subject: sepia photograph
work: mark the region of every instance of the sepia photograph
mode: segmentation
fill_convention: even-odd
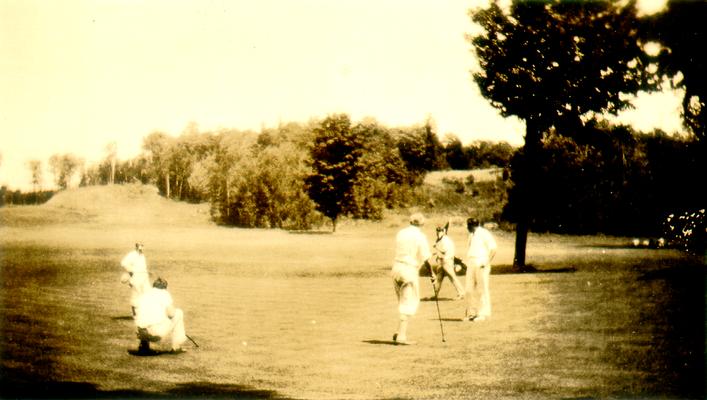
[[[0,399],[383,399],[706,399],[707,233],[705,184],[707,107],[706,0],[63,0],[0,0]]]

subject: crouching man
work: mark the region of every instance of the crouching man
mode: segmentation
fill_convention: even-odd
[[[187,340],[185,329],[183,311],[173,306],[173,300],[167,289],[167,281],[158,277],[153,284],[137,301],[135,321],[137,329],[137,335],[140,341],[139,353],[150,353],[150,342],[164,341],[167,337],[171,335],[171,351],[176,352],[182,351],[181,345]]]

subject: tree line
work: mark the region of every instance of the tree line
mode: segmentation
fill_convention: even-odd
[[[465,154],[476,168],[491,166],[504,167],[512,182],[521,181],[528,172],[524,150],[504,143],[475,142],[463,147],[458,139],[449,135],[440,142],[431,122],[408,128],[388,128],[371,119],[355,122],[347,114],[336,114],[319,121],[286,124],[256,132],[227,129],[202,133],[192,123],[178,137],[155,131],[143,139],[143,153],[130,160],[115,160],[115,151],[107,151],[105,159],[82,170],[81,185],[139,182],[156,185],[162,195],[172,199],[190,202],[209,202],[213,220],[220,224],[247,227],[307,229],[329,220],[334,230],[340,216],[376,220],[382,218],[384,210],[426,205],[416,192],[427,172],[449,168]],[[569,135],[562,135],[553,128],[544,136],[538,153],[542,178],[533,186],[537,204],[531,215],[529,227],[532,231],[580,234],[605,233],[623,235],[659,236],[666,215],[692,210],[704,204],[704,196],[691,171],[705,170],[699,142],[692,137],[671,136],[659,131],[641,135],[628,127],[594,122]],[[52,192],[21,193],[4,190],[4,204],[35,204],[51,197]],[[518,185],[511,185],[504,211],[495,222],[517,222],[519,204]],[[56,179],[72,175],[59,166],[79,164],[74,157],[54,156]],[[38,172],[37,163],[29,163],[30,170]],[[474,196],[473,189],[465,195]]]
[[[131,160],[117,160],[117,147],[112,143],[106,146],[105,159],[87,166],[82,160],[70,154],[56,154],[49,160],[55,184],[61,189],[67,188],[72,180],[79,180],[79,186],[137,182],[155,184],[166,198],[191,202],[210,202],[213,219],[219,223],[248,227],[272,227],[305,229],[327,217],[334,227],[339,216],[346,215],[355,218],[380,219],[385,208],[409,205],[410,191],[421,184],[427,171],[454,168],[504,167],[509,164],[514,149],[508,144],[479,141],[463,146],[455,135],[448,134],[442,144],[431,120],[412,127],[387,127],[370,118],[354,123],[347,114],[336,114],[319,121],[313,120],[307,123],[287,123],[258,132],[224,129],[213,132],[201,132],[193,122],[177,137],[158,131],[153,132],[143,139],[143,152]],[[41,188],[43,180],[41,162],[33,159],[28,163],[35,193]],[[5,204],[28,204],[16,195],[6,197]]]

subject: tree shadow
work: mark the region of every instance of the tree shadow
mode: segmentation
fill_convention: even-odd
[[[7,374],[3,370],[0,392],[0,398],[66,399],[107,399],[146,398],[151,399],[174,398],[182,399],[186,398],[201,399],[205,398],[226,399],[288,399],[275,391],[260,389],[245,385],[233,384],[220,384],[208,382],[190,382],[177,384],[172,387],[162,391],[155,392],[140,390],[125,389],[104,391],[98,389],[96,385],[88,382],[58,381],[38,381],[30,379],[21,372]]]
[[[520,270],[512,265],[500,265],[496,266],[493,266],[491,273],[493,275],[518,274],[532,274],[555,273],[572,273],[577,271],[577,268],[573,267],[551,268],[541,269],[536,267],[532,265],[527,265]]]

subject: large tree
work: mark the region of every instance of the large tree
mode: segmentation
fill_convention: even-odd
[[[143,139],[143,148],[149,161],[152,177],[158,188],[160,188],[167,198],[171,197],[171,164],[176,141],[174,137],[170,136],[163,132],[155,131]]]
[[[596,114],[616,113],[630,105],[624,94],[637,92],[646,81],[645,56],[636,26],[637,21],[635,4],[604,1],[565,1],[539,2],[513,1],[508,9],[504,10],[499,1],[495,0],[487,8],[472,10],[469,15],[482,28],[480,33],[468,36],[481,68],[473,73],[473,77],[484,97],[506,117],[515,115],[526,122],[526,131],[520,166],[516,165],[515,185],[516,195],[513,199],[515,203],[516,240],[514,267],[525,270],[527,235],[534,205],[543,197],[532,190],[538,178],[538,154],[544,134],[552,127],[565,134],[570,134]]]
[[[66,153],[68,154],[56,154],[51,156],[49,162],[50,168],[55,177],[55,182],[58,187],[62,189],[68,188],[74,175],[84,164],[84,160],[75,156],[75,155]]]
[[[30,160],[27,165],[31,172],[32,178],[33,191],[36,192],[40,189],[43,182],[42,166],[42,162],[39,160]]]
[[[306,179],[309,196],[316,204],[319,211],[332,221],[333,231],[336,231],[337,218],[342,214],[352,199],[354,184],[360,168],[359,160],[363,153],[363,143],[361,143],[360,138],[352,128],[349,116],[345,114],[338,114],[327,117],[319,126],[314,129],[314,141],[311,151],[311,163],[312,173]]]

